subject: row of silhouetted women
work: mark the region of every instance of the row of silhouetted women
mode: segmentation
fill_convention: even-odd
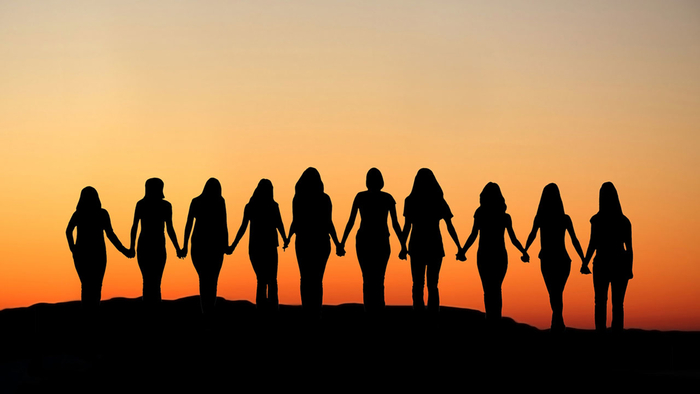
[[[541,249],[539,255],[543,277],[550,297],[553,331],[563,331],[563,292],[572,264],[565,247],[565,233],[569,233],[573,245],[582,262],[581,273],[590,274],[589,263],[594,254],[593,277],[595,296],[595,327],[605,331],[608,289],[612,291],[613,329],[622,330],[624,322],[623,304],[628,280],[632,278],[631,224],[623,214],[617,192],[612,183],[604,183],[600,189],[599,212],[591,218],[591,238],[585,256],[575,233],[571,218],[565,213],[558,186],[552,183],[544,188],[532,229],[524,248],[516,237],[503,195],[497,183],[488,183],[482,190],[471,233],[462,247],[451,219],[453,215],[433,172],[425,167],[417,172],[410,195],[404,200],[404,229],[399,226],[394,198],[382,190],[384,183],[381,172],[374,167],[368,171],[366,180],[367,190],[356,194],[342,240],[338,239],[332,220],[332,205],[317,169],[307,168],[296,184],[292,207],[293,219],[287,236],[278,205],[274,200],[272,183],[265,178],[260,181],[244,210],[243,221],[233,241],[229,246],[225,203],[219,181],[213,178],[208,180],[201,194],[192,200],[185,228],[183,247],[179,246],[172,222],[172,206],[164,198],[162,181],[157,178],[147,179],[145,196],[136,204],[129,249],[123,246],[113,231],[107,211],[103,210],[96,190],[91,187],[84,188],[66,232],[76,269],[81,281],[81,299],[85,308],[94,310],[99,304],[106,265],[105,234],[118,250],[130,259],[136,256],[143,278],[143,302],[155,306],[161,299],[160,287],[166,261],[165,230],[181,259],[187,256],[191,236],[191,259],[199,277],[201,308],[204,315],[210,315],[215,305],[218,279],[224,256],[233,252],[249,226],[249,257],[257,278],[256,302],[259,309],[275,311],[278,305],[277,284],[279,232],[286,250],[292,236],[296,235],[295,248],[300,274],[300,290],[303,309],[311,317],[320,317],[323,294],[322,280],[333,242],[338,256],[345,256],[345,244],[359,212],[361,221],[356,237],[356,254],[362,271],[364,304],[367,312],[373,315],[381,314],[384,308],[384,279],[390,252],[388,217],[401,246],[399,258],[405,260],[409,255],[413,284],[412,293],[414,310],[421,313],[425,311],[424,288],[428,289],[427,312],[437,312],[440,304],[438,286],[440,267],[445,256],[439,222],[444,219],[449,234],[457,248],[456,260],[465,261],[467,252],[479,236],[477,264],[483,287],[486,316],[489,322],[498,322],[501,317],[502,304],[501,287],[506,273],[508,261],[504,237],[506,230],[512,243],[522,254],[521,261],[529,262],[528,250],[540,230]],[[77,227],[77,238],[74,243],[73,232]],[[141,230],[136,245],[139,223]]]

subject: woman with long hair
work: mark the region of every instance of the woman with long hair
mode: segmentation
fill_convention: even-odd
[[[258,309],[276,311],[278,307],[278,289],[277,282],[278,260],[278,251],[279,241],[277,233],[281,234],[283,241],[287,240],[278,204],[274,199],[272,182],[267,179],[261,179],[249,201],[244,208],[243,221],[233,242],[226,252],[228,254],[232,253],[245,233],[250,222],[249,251],[249,257],[257,278],[256,302]]]
[[[164,230],[166,230],[178,254],[181,252],[173,226],[172,217],[172,205],[164,199],[164,182],[158,178],[150,178],[145,183],[145,197],[138,201],[136,205],[133,224],[131,230],[131,243],[130,252],[134,251],[137,232],[140,221],[141,231],[138,239],[137,254],[138,263],[143,279],[143,302],[152,305],[159,303],[161,299],[161,283],[167,257],[166,250]]]
[[[382,191],[384,181],[381,172],[376,168],[372,168],[367,172],[366,179],[367,190],[357,194],[353,202],[350,216],[341,243],[341,250],[345,250],[345,243],[353,227],[358,211],[362,219],[356,237],[356,251],[363,278],[363,299],[366,312],[376,314],[382,312],[385,306],[384,289],[384,282],[388,261],[391,253],[389,239],[390,234],[387,224],[387,217],[391,218],[393,228],[396,234],[400,238],[401,230],[397,217],[394,198],[388,193]]]
[[[225,201],[222,195],[222,188],[220,182],[214,178],[210,178],[206,183],[201,194],[193,199],[190,206],[186,224],[182,251],[179,257],[184,258],[188,252],[188,242],[192,233],[192,261],[199,277],[200,299],[203,315],[211,315],[214,311],[216,301],[218,280],[223,261],[224,254],[228,246],[228,233]]]
[[[75,267],[81,282],[81,301],[83,308],[87,311],[94,312],[99,305],[101,298],[101,289],[106,268],[106,247],[104,237],[105,233],[112,244],[123,254],[130,259],[135,256],[123,246],[113,230],[108,212],[102,208],[98,193],[93,187],[88,186],[82,189],[76,209],[69,221],[66,231],[66,235],[69,247],[73,257]],[[73,232],[77,227],[77,235],[74,241]]]
[[[565,214],[563,203],[558,186],[551,182],[543,190],[541,198],[531,231],[526,243],[525,250],[526,252],[534,241],[539,229],[540,233],[541,248],[538,256],[541,262],[541,270],[549,296],[552,311],[551,328],[552,332],[565,330],[565,326],[563,318],[563,291],[570,272],[571,260],[566,250],[565,237],[567,230],[574,248],[583,262],[583,252],[574,230],[571,218]]]
[[[302,174],[295,186],[295,194],[292,207],[293,217],[287,240],[284,246],[286,248],[292,236],[296,233],[295,249],[300,272],[300,287],[302,307],[310,317],[320,317],[323,298],[323,288],[322,283],[325,270],[331,249],[329,235],[335,245],[338,254],[342,255],[340,246],[332,219],[332,205],[330,197],[324,191],[324,186],[319,173],[315,168],[309,167]]]
[[[628,218],[623,214],[617,190],[611,182],[606,182],[601,187],[599,197],[599,211],[590,219],[591,225],[591,235],[587,251],[581,267],[581,274],[591,274],[588,265],[594,254],[593,267],[593,278],[595,298],[595,323],[596,331],[601,332],[606,331],[608,288],[611,292],[612,306],[612,331],[621,332],[624,327],[624,299],[629,279],[633,278],[632,264],[633,260],[633,255],[631,231],[631,224]]]
[[[418,171],[410,195],[405,199],[404,210],[405,224],[400,238],[402,245],[402,249],[399,255],[399,259],[406,260],[406,254],[410,255],[410,262],[413,285],[412,290],[413,309],[421,314],[425,309],[424,290],[427,278],[428,298],[428,311],[432,313],[438,312],[440,304],[438,284],[442,261],[445,255],[439,224],[441,220],[445,221],[448,232],[459,250],[460,245],[456,231],[451,220],[453,216],[449,207],[443,196],[443,192],[434,174],[430,169],[423,168]]]
[[[480,196],[480,207],[475,211],[472,231],[458,257],[462,261],[466,260],[466,253],[479,235],[479,243],[477,255],[477,265],[484,292],[484,302],[487,321],[493,324],[500,322],[502,314],[502,284],[507,270],[508,260],[507,252],[505,247],[504,232],[507,231],[512,243],[523,255],[521,259],[525,262],[529,261],[529,256],[518,240],[514,232],[510,215],[506,213],[507,207],[499,186],[495,183],[489,182],[484,188]]]

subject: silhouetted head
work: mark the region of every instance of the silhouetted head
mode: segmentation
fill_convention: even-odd
[[[75,210],[83,212],[88,211],[97,210],[101,209],[101,203],[96,189],[90,186],[88,186],[82,189],[78,203]]]
[[[483,209],[494,212],[505,212],[507,208],[505,201],[498,184],[491,182],[489,182],[482,191],[480,195],[480,205]]]
[[[599,197],[599,214],[606,215],[623,215],[619,198],[617,191],[613,184],[610,182],[605,182],[601,187]]]
[[[443,199],[443,192],[435,176],[431,170],[427,168],[421,168],[418,172],[414,180],[414,183],[409,197],[416,198],[422,200],[439,199]]]
[[[384,184],[383,176],[380,171],[376,168],[371,168],[368,172],[366,178],[366,185],[368,190],[373,191],[379,191],[383,188]]]
[[[318,170],[312,167],[308,167],[302,174],[295,186],[295,194],[322,194],[324,191],[324,186],[319,173]]]
[[[537,216],[543,219],[553,218],[565,215],[563,203],[558,186],[554,183],[547,184],[543,190],[537,212]]]
[[[213,198],[222,197],[222,188],[220,182],[215,178],[210,178],[206,183],[200,197],[209,198],[207,199]]]
[[[269,203],[274,202],[273,191],[273,185],[269,179],[261,179],[258,184],[249,202],[256,204],[265,203]]]
[[[164,197],[163,188],[164,190],[164,184],[162,180],[158,178],[151,178],[146,181],[145,186],[145,198],[154,199],[163,199]]]

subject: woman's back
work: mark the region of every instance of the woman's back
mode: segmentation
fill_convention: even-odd
[[[157,199],[142,199],[137,204],[137,209],[139,212],[141,223],[141,232],[139,238],[140,240],[148,238],[164,239],[165,225],[167,219],[171,216],[172,210],[171,204],[165,200]]]
[[[600,213],[595,215],[591,218],[592,232],[592,241],[596,247],[596,254],[594,262],[606,261],[609,259],[618,259],[625,251],[624,245],[625,241],[631,238],[631,224],[627,217],[623,215],[601,215]]]
[[[357,236],[361,237],[380,238],[389,237],[389,231],[387,221],[390,210],[396,204],[394,199],[390,194],[380,191],[364,191],[357,194],[356,201],[361,217],[361,221]]]
[[[104,230],[106,226],[107,221],[106,217],[107,213],[104,209],[97,209],[99,210],[79,211],[75,212],[77,234],[76,239],[76,247],[83,249],[89,248],[90,249],[105,250]]]
[[[296,194],[293,199],[293,219],[294,227],[297,237],[305,238],[310,237],[318,237],[329,238],[329,225],[331,222],[331,213],[332,207],[330,197],[324,193],[306,193],[302,195]]]
[[[504,212],[498,211],[490,211],[479,207],[474,216],[480,231],[479,240],[479,248],[478,253],[489,252],[505,251],[505,241],[504,237],[505,231],[511,220],[510,215]]]
[[[244,216],[248,217],[250,221],[249,249],[254,249],[257,247],[275,247],[279,246],[278,229],[281,225],[281,217],[278,204],[273,201],[265,203],[248,203],[244,210]]]
[[[535,217],[536,225],[539,226],[540,232],[541,249],[539,254],[540,258],[544,255],[553,254],[559,254],[563,251],[566,254],[565,239],[566,229],[571,226],[571,218],[567,215],[557,215],[559,216],[545,218]]]

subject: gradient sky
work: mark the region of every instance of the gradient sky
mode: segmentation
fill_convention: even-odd
[[[271,178],[286,227],[290,223],[294,184],[307,166],[317,167],[333,202],[335,228],[342,234],[355,193],[364,190],[365,173],[373,166],[384,172],[385,190],[396,198],[399,216],[418,168],[431,167],[442,186],[462,243],[470,231],[480,191],[488,181],[500,183],[520,242],[526,241],[543,187],[556,181],[584,249],[590,234],[589,218],[596,213],[600,184],[611,180],[618,189],[624,211],[632,223],[636,267],[625,299],[627,328],[700,330],[700,239],[698,235],[700,180],[700,3],[693,1],[266,1],[244,2],[214,1],[35,1],[0,3],[0,252],[0,309],[79,299],[80,285],[65,238],[65,229],[83,186],[95,186],[121,240],[126,244],[136,202],[143,197],[145,179],[160,176],[174,211],[174,222],[180,242],[190,201],[199,194],[209,176],[220,179],[226,199],[231,240],[240,223],[244,207],[260,178]],[[509,243],[509,270],[503,285],[504,315],[541,328],[548,328],[551,311],[538,263],[539,239],[531,248],[532,263],[524,264]],[[446,252],[440,283],[442,305],[483,310],[483,295],[476,267],[476,246],[463,264],[452,259],[456,250],[443,228]],[[362,302],[361,279],[352,233],[345,258],[330,257],[324,283],[326,304]],[[566,238],[573,264],[564,295],[566,325],[593,328],[593,278],[578,274],[580,263]],[[254,300],[255,276],[248,260],[246,237],[233,255],[226,257],[219,282],[220,297]],[[142,283],[138,266],[110,246],[102,299],[140,296]],[[167,300],[199,293],[191,259],[177,260],[171,244],[162,289]],[[386,282],[388,304],[411,304],[410,264],[397,258],[398,243],[394,237]],[[280,302],[299,304],[299,275],[293,247],[280,254]]]

